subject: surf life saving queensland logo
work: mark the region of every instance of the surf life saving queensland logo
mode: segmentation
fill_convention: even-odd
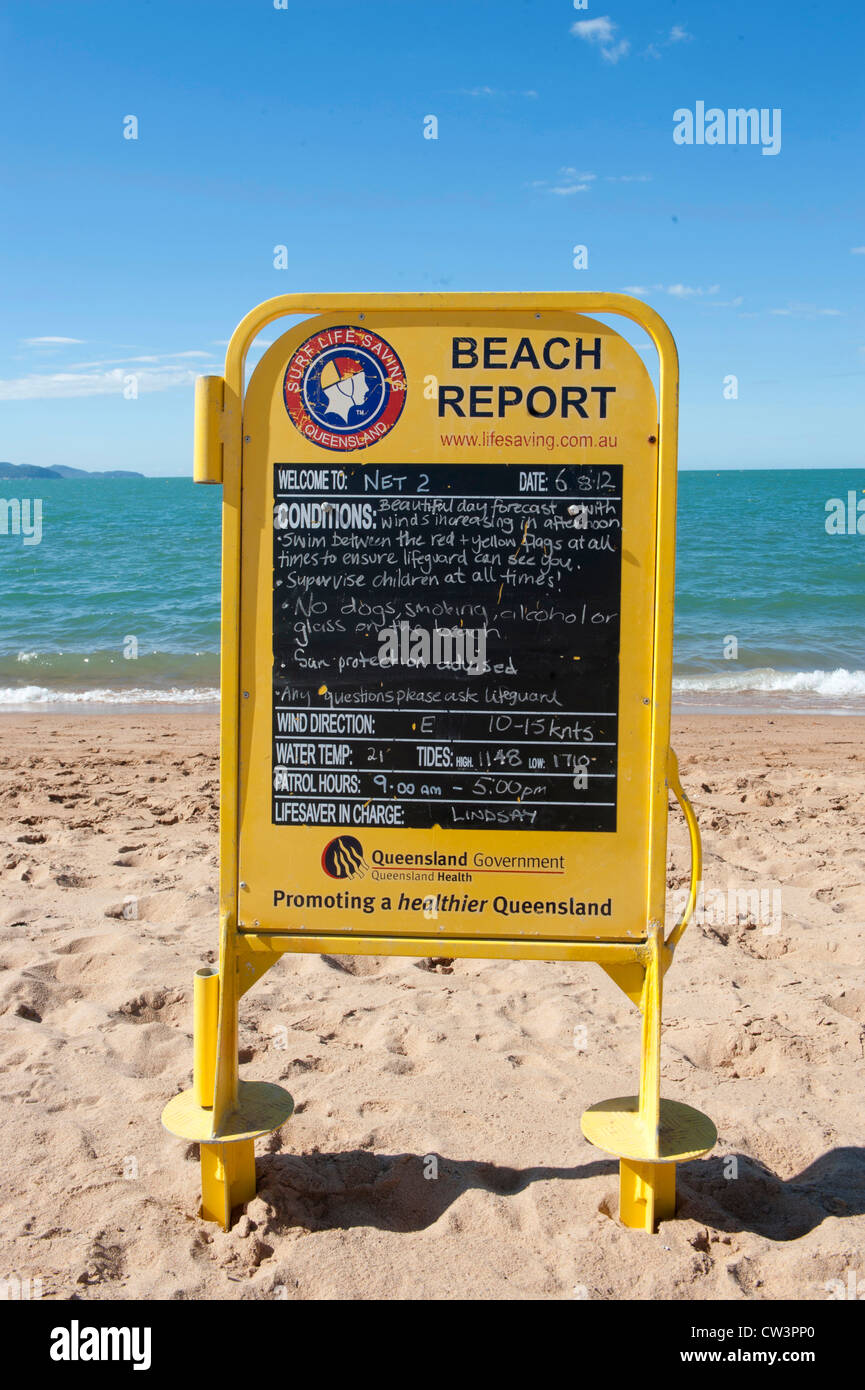
[[[383,438],[396,424],[406,400],[406,378],[403,365],[393,348],[373,331],[353,326],[338,326],[313,334],[295,351],[287,365],[284,380],[284,402],[290,418],[302,435],[321,448],[337,451],[349,451],[368,447]]]

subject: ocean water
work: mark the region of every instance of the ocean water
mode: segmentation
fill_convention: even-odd
[[[2,497],[42,498],[42,542],[27,546],[22,535],[0,534],[0,708],[97,710],[109,705],[209,707],[218,699],[220,488],[197,487],[185,479],[145,479],[0,483]],[[865,499],[865,469],[682,472],[679,485],[674,699],[679,709],[865,712],[865,533],[828,534],[826,502]]]
[[[865,507],[860,515],[863,533],[829,534],[827,524],[837,509],[826,510],[831,498],[843,504],[846,519],[850,493],[865,503],[865,469],[690,472],[679,474],[674,692],[678,708],[729,708],[731,703],[759,710],[823,710],[865,713]]]

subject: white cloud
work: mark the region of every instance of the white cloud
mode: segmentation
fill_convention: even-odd
[[[546,191],[551,194],[562,196],[591,191],[591,185],[599,180],[600,176],[592,172],[584,172],[573,166],[566,166],[559,169],[557,183],[550,180],[533,180],[526,186]],[[651,181],[652,176],[647,174],[603,177],[603,181],[629,183]]]
[[[674,24],[670,30],[667,36],[649,44],[646,49],[641,52],[640,56],[645,58],[660,59],[663,55],[662,50],[678,43],[693,41],[693,37],[681,24]]]
[[[599,44],[608,44],[612,42],[617,26],[610,20],[609,15],[588,20],[577,21],[571,27],[572,34],[590,43]]]
[[[70,364],[70,371],[86,370],[98,368],[136,364],[154,365],[161,362],[171,362],[195,358],[212,360],[215,356],[208,351],[196,350],[189,350],[176,353],[130,356],[117,359],[104,359]]]
[[[192,368],[167,365],[159,367],[149,367],[132,372],[116,368],[104,371],[61,372],[48,374],[32,374],[16,379],[0,380],[0,400],[64,399],[121,394],[130,376],[134,376],[138,392],[144,394],[190,385],[194,382],[196,373]]]
[[[80,344],[85,341],[73,337],[57,336],[42,336],[38,337],[32,337],[21,340],[23,344],[29,346],[52,345]]]
[[[610,63],[616,63],[630,51],[630,42],[625,39],[617,40],[615,36],[619,27],[607,15],[593,19],[578,21],[571,26],[570,33],[583,41],[600,48],[603,58]]]
[[[663,293],[682,300],[705,299],[708,307],[739,307],[743,301],[743,297],[739,296],[729,301],[722,301],[711,297],[719,293],[721,286],[717,284],[706,287],[692,286],[679,283],[669,285],[659,284],[648,286],[624,286],[622,292],[642,297],[655,293]]]
[[[666,292],[671,295],[681,298],[699,297],[707,294],[710,295],[717,294],[720,289],[720,285],[714,285],[707,288],[687,286],[683,284],[674,284],[666,287]]]
[[[715,285],[706,289],[699,287],[693,287],[678,283],[667,286],[663,284],[655,284],[647,287],[643,286],[624,286],[624,292],[638,294],[644,294],[652,292],[662,292],[681,298],[686,298],[718,293],[720,287]]]
[[[865,246],[859,246],[850,248],[851,254],[861,255],[865,255]]]
[[[630,49],[630,43],[626,40],[622,40],[610,48],[602,48],[602,57],[607,61],[613,64],[617,63],[619,59],[626,56]]]
[[[820,317],[830,317],[843,316],[843,311],[832,308],[820,308],[811,304],[793,303],[784,308],[774,308],[769,310],[770,314],[776,316],[809,318]]]
[[[475,98],[499,96],[507,97],[512,96],[518,96],[533,99],[538,98],[538,92],[533,89],[517,90],[495,89],[485,85],[468,89],[460,89],[458,94]]]
[[[594,173],[583,173],[572,167],[563,167],[558,170],[558,181],[554,182],[550,180],[534,180],[527,186],[558,196],[568,196],[583,192],[590,191],[591,183],[598,178]]]

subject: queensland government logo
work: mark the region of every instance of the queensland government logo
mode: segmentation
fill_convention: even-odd
[[[405,402],[406,378],[402,363],[390,345],[374,333],[361,327],[341,326],[324,330],[307,339],[291,356],[284,376],[284,400],[289,416],[302,435],[320,447],[338,451],[349,451],[367,447],[384,437],[398,421]]]
[[[325,847],[321,859],[322,867],[328,876],[338,879],[360,877],[364,876],[369,867],[364,858],[361,842],[356,837],[349,835],[342,835],[330,841]]]

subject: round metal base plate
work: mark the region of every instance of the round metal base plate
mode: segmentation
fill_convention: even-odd
[[[595,1146],[626,1160],[663,1163],[684,1162],[702,1156],[713,1148],[717,1139],[717,1130],[711,1119],[701,1112],[680,1102],[662,1099],[660,1103],[660,1120],[657,1148],[654,1135],[648,1134],[640,1121],[638,1111],[639,1097],[617,1097],[598,1103],[584,1112],[581,1119],[581,1128],[586,1139]]]
[[[201,1143],[225,1143],[257,1138],[277,1130],[291,1115],[295,1106],[292,1097],[285,1089],[275,1083],[240,1081],[238,1087],[238,1105],[218,1134],[213,1134],[213,1111],[199,1106],[195,1103],[193,1090],[187,1090],[173,1097],[162,1111],[162,1124],[174,1135]]]

